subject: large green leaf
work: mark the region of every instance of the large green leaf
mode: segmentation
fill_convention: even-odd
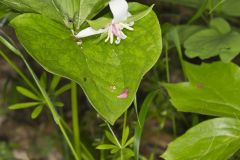
[[[226,0],[223,4],[219,6],[219,11],[221,11],[225,13],[226,15],[233,16],[240,16],[240,9],[239,11],[240,5],[240,1],[238,0]]]
[[[174,84],[165,84],[165,88],[166,87],[171,98],[171,101],[178,110],[182,111],[200,113],[210,115],[236,117],[240,116],[240,101],[239,97],[240,93],[240,70],[238,66],[232,63],[226,64],[222,62],[218,62],[211,64],[203,64],[199,66],[186,63],[185,66],[186,73],[189,80],[189,82]]]
[[[52,19],[63,22],[63,19],[61,15],[57,10],[52,2],[52,0],[1,0],[0,4],[1,3],[2,3],[8,6],[12,9],[16,10],[20,12],[26,13],[27,12],[34,12],[39,13]]]
[[[212,25],[210,29],[208,29],[202,30],[194,34],[189,38],[185,41],[184,45],[186,49],[186,55],[192,58],[193,57],[199,57],[202,59],[206,59],[215,56],[220,55],[222,61],[227,62],[231,61],[240,51],[240,35],[238,32],[232,31],[230,27],[227,22],[222,19],[218,18],[214,19],[211,23]]]
[[[28,14],[20,15],[11,22],[21,43],[32,57],[37,61],[47,70],[53,73],[72,79],[80,84],[94,108],[107,120],[113,124],[118,117],[129,107],[133,100],[140,82],[143,76],[154,64],[160,56],[162,44],[161,39],[161,33],[159,23],[155,14],[152,12],[147,16],[134,24],[134,31],[123,31],[127,34],[128,38],[122,41],[120,45],[112,45],[103,41],[98,43],[97,44],[95,36],[83,39],[82,45],[77,45],[76,41],[69,30],[60,24],[56,23],[45,17],[35,14]],[[130,10],[133,14],[146,9],[146,7],[137,3],[130,3]],[[124,99],[117,98],[123,91],[128,92],[128,97]]]
[[[240,147],[239,142],[240,144],[240,122],[238,119],[228,118],[216,118],[218,119],[209,120],[202,123],[194,127],[185,133],[185,134],[174,141],[169,145],[167,151],[161,156],[167,160],[226,160],[232,156]]]

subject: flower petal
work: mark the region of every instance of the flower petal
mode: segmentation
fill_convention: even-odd
[[[91,27],[89,27],[85,29],[80,31],[77,35],[74,36],[77,38],[82,38],[94,35],[99,34],[106,32],[106,29],[103,29],[95,30]]]
[[[112,0],[109,2],[109,6],[113,15],[114,19],[113,17],[113,21],[114,23],[118,23],[118,22],[126,20],[129,14],[128,9],[128,4],[126,0]]]

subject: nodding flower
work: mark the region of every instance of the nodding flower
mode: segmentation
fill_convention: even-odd
[[[74,36],[77,38],[83,38],[88,37],[94,35],[100,34],[107,33],[107,38],[105,39],[105,43],[106,42],[110,41],[111,45],[114,41],[115,38],[115,42],[117,44],[119,44],[120,43],[122,39],[126,39],[127,37],[123,32],[124,29],[131,30],[135,30],[131,27],[134,25],[134,22],[127,23],[123,22],[131,15],[128,11],[128,4],[126,0],[112,0],[109,2],[109,6],[111,11],[113,15],[113,18],[111,22],[103,28],[96,30],[94,28],[90,27],[87,28],[82,30],[77,34]]]

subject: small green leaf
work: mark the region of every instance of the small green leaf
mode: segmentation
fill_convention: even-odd
[[[35,106],[39,104],[39,102],[29,102],[25,103],[20,103],[12,105],[8,107],[10,110],[22,109],[29,108]]]
[[[121,159],[127,160],[132,159],[130,158],[134,156],[134,152],[130,149],[129,148],[125,148],[123,149],[122,150],[122,156],[124,157],[119,156],[119,157],[115,159],[117,160],[123,160]]]
[[[127,23],[135,22],[143,18],[149,14],[152,10],[152,8],[155,6],[153,5],[149,7],[143,11],[139,11],[138,13],[131,16],[127,18],[128,19],[123,22]]]
[[[239,46],[240,40],[240,35],[238,32],[232,31],[224,34],[218,33],[220,32],[214,29],[206,29],[193,34],[186,42],[185,40],[184,46],[186,49],[186,55],[191,58],[198,57],[202,59],[206,59],[215,56],[220,55],[221,59],[225,62],[228,62],[232,60],[240,51],[240,44]]]
[[[99,18],[95,20],[89,20],[87,21],[90,26],[94,29],[97,30],[103,28],[104,28],[108,25],[111,24],[112,19],[110,18],[104,17],[100,17],[102,18]]]
[[[185,41],[191,36],[197,32],[203,29],[205,27],[198,25],[180,25],[172,27],[171,27],[166,34],[166,36],[165,36],[167,40],[171,42],[175,45],[178,43],[178,37],[180,42],[182,44],[184,44]]]
[[[124,146],[125,147],[126,147],[133,143],[135,139],[134,136],[132,137],[128,140]]]
[[[124,130],[122,137],[122,142],[121,140],[122,145],[123,147],[126,142],[128,138],[129,134],[129,128],[127,125],[126,128]]]
[[[118,148],[114,148],[116,149],[112,149],[110,153],[113,154],[117,153],[117,152],[121,150]]]
[[[118,146],[118,144],[116,140],[112,134],[108,131],[105,131],[105,134],[108,140],[117,146]]]
[[[240,121],[234,118],[217,118],[203,122],[187,131],[184,135],[178,138],[174,141],[170,143],[166,152],[161,156],[166,160],[228,160],[236,151],[240,149],[239,142],[240,144],[240,131],[239,129],[240,125]]]
[[[111,144],[101,144],[103,145],[99,145],[95,148],[101,150],[111,149],[115,149],[114,148],[116,149],[116,146]]]
[[[27,89],[19,86],[16,88],[18,92],[25,96],[34,100],[40,100],[42,99]]]
[[[52,81],[50,85],[50,90],[53,90],[51,91],[55,90],[61,79],[61,77],[56,75],[54,75]]]
[[[79,25],[83,23],[86,19],[91,19],[100,11],[105,7],[107,6],[107,5],[110,0],[81,0],[79,14],[79,18],[78,16],[79,21]]]
[[[70,89],[71,89],[71,84],[66,84],[57,90],[56,91],[54,95],[57,97],[58,96],[62,94]]]
[[[231,117],[235,118],[240,116],[240,100],[239,98],[240,92],[239,88],[240,84],[240,68],[236,65],[232,63],[214,62],[216,63],[208,64],[196,65],[185,63],[185,69],[187,77],[190,82],[186,82],[174,84],[164,84],[171,98],[171,101],[176,108],[180,111],[189,112],[193,112],[202,114],[218,116]]]
[[[78,12],[80,8],[79,9],[80,4],[80,0],[51,0],[52,2],[56,7],[62,15],[64,17],[69,19],[70,20],[74,21],[76,16],[77,16],[77,12]]]
[[[47,89],[47,87],[48,81],[46,72],[43,72],[40,77],[40,82],[41,86],[45,89]]]
[[[63,107],[64,105],[65,104],[59,101],[57,102],[52,103],[55,105],[53,106],[59,107]]]
[[[42,111],[44,106],[42,105],[40,105],[36,107],[33,111],[31,115],[32,120],[33,119],[36,119],[40,114]]]
[[[225,34],[231,31],[231,28],[228,22],[222,18],[216,18],[212,20],[211,20],[210,24],[211,28],[213,28],[219,31],[220,33]]]

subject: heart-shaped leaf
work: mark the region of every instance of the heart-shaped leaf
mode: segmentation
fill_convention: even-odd
[[[189,82],[174,84],[165,84],[164,86],[166,87],[171,98],[171,101],[178,110],[188,112],[192,112],[210,115],[221,116],[236,117],[240,116],[240,101],[239,97],[240,93],[240,71],[239,67],[234,64],[230,63],[226,64],[222,62],[218,62],[211,64],[204,64],[200,66],[185,63],[185,68],[186,72]]]
[[[96,37],[91,37],[83,39],[82,45],[77,45],[76,41],[69,30],[62,25],[55,22],[43,16],[35,14],[24,14],[17,17],[11,22],[21,43],[32,57],[37,61],[47,70],[51,72],[68,78],[78,82],[83,89],[94,108],[107,120],[112,124],[130,106],[136,94],[140,82],[145,73],[152,67],[160,56],[162,44],[160,27],[157,17],[152,11],[150,14],[139,21],[136,22],[134,26],[134,31],[124,31],[128,37],[122,41],[120,45],[110,45],[112,44],[102,42],[96,43]],[[146,9],[146,7],[137,3],[130,3],[130,12],[134,14]]]
[[[194,127],[185,133],[185,134],[174,141],[169,145],[167,150],[162,157],[166,160],[226,160],[232,156],[240,147],[239,145],[240,141],[240,132],[239,128],[240,126],[240,122],[238,119],[230,118],[215,118],[217,119],[210,120],[202,123]]]

